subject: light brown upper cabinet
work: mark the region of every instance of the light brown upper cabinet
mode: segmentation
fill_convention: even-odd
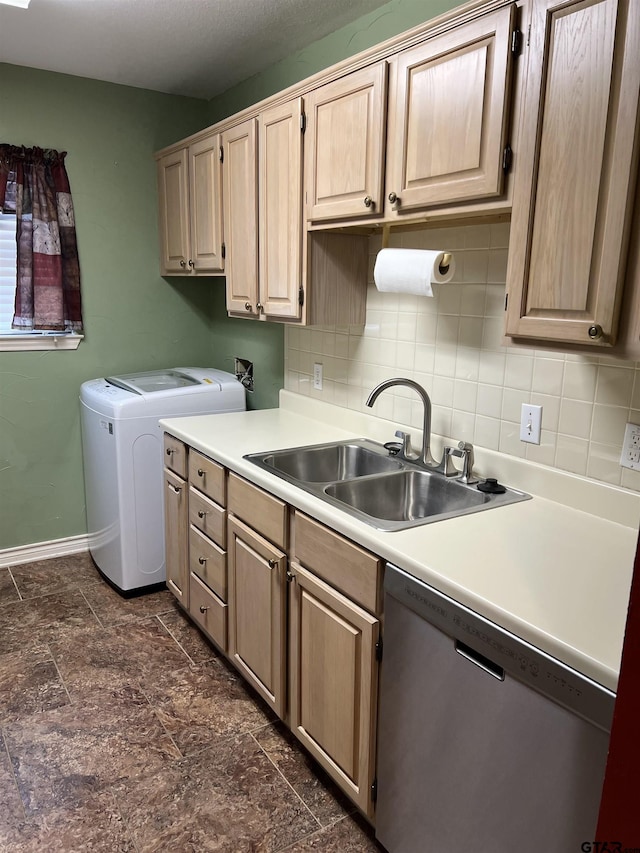
[[[509,102],[512,34],[516,6],[512,4],[452,29],[396,56],[391,64],[385,213],[388,217],[421,208],[500,195],[503,190],[504,169],[503,165]]]
[[[302,283],[302,99],[271,108],[222,134],[224,155],[223,166],[225,239],[227,275],[227,310],[231,313],[263,319],[274,318],[297,318],[300,313],[299,289]]]
[[[532,12],[530,50],[521,118],[520,149],[516,166],[507,282],[508,294],[506,333],[514,338],[612,346],[615,342],[626,263],[637,164],[638,102],[640,87],[640,4],[635,0],[535,0]]]
[[[362,217],[381,213],[383,205],[383,182],[387,63],[380,62],[320,87],[306,98],[307,130],[305,161],[305,187],[307,219],[316,220]]]
[[[161,157],[157,161],[161,258],[161,274],[166,275],[180,274],[211,275],[224,271],[222,247],[222,210],[220,148],[220,136],[216,133],[207,136],[189,145]]]

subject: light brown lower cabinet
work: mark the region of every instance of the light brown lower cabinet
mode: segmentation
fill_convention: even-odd
[[[228,520],[228,586],[229,620],[228,654],[236,667],[280,717],[284,717],[286,710],[286,632],[286,554],[231,514]]]
[[[188,493],[187,482],[168,469],[164,468],[164,502],[166,582],[169,589],[186,609],[189,605],[188,527]]]
[[[377,705],[378,662],[376,656],[381,622],[298,564],[293,561],[290,565],[289,629],[290,641],[289,689],[291,730],[313,756],[365,814],[373,815],[373,784],[375,772],[375,736]]]

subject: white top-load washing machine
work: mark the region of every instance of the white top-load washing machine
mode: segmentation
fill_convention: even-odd
[[[80,394],[84,471],[89,548],[96,565],[108,581],[124,594],[165,582],[162,463],[163,438],[159,418],[241,411],[245,409],[245,390],[233,375],[216,369],[194,368],[173,368],[169,369],[95,379],[82,384]]]

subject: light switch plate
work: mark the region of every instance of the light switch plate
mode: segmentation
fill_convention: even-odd
[[[627,422],[626,426],[620,462],[620,466],[635,470],[640,470],[640,425]]]
[[[323,386],[323,367],[322,363],[314,363],[313,384],[313,388],[316,390],[322,390]]]
[[[520,440],[527,443],[540,444],[541,432],[542,406],[527,404],[522,404],[521,413],[520,436]]]

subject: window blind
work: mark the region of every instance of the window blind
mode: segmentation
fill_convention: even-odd
[[[5,214],[0,211],[0,334],[12,333],[11,326],[14,310],[16,280],[16,219],[15,214]]]

